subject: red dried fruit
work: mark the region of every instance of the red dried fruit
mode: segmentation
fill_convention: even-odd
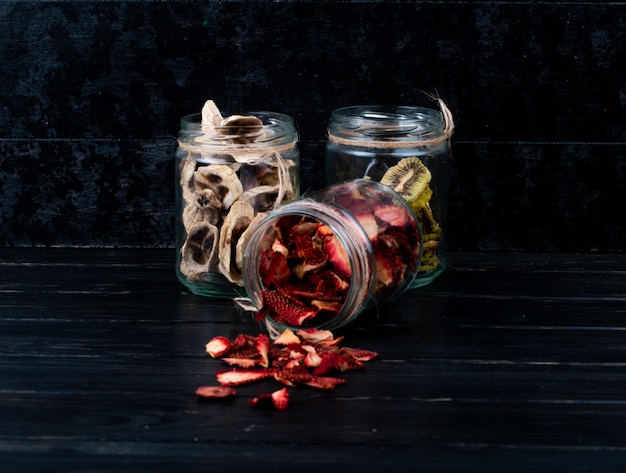
[[[325,269],[312,274],[308,277],[308,281],[314,286],[314,292],[317,294],[324,294],[326,300],[343,301],[349,288],[349,283],[347,280],[343,279],[335,272],[328,269]]]
[[[286,367],[274,373],[274,378],[278,381],[288,386],[294,387],[300,384],[306,384],[312,377],[312,375],[305,366],[297,364],[292,365],[294,366]]]
[[[236,396],[236,392],[233,388],[226,386],[201,386],[196,389],[195,394],[199,397],[205,398],[220,399]]]
[[[344,371],[362,368],[364,363],[379,354],[372,351],[338,346],[344,337],[335,337],[331,331],[312,328],[295,331],[288,329],[284,330],[272,344],[266,333],[255,337],[243,334],[238,335],[232,342],[225,338],[219,341],[221,345],[227,345],[224,340],[231,346],[227,356],[221,356],[224,362],[244,366],[266,365],[265,369],[251,368],[238,368],[216,372],[216,378],[221,386],[204,386],[197,389],[196,394],[201,397],[214,398],[226,397],[235,395],[234,387],[272,377],[283,385],[294,387],[304,385],[317,389],[330,390],[341,384],[345,384],[345,379],[324,375],[330,371]],[[286,409],[289,402],[288,390],[284,388],[269,394],[263,394],[249,401],[251,406],[271,406],[280,410]],[[250,353],[250,358],[230,358],[231,351],[239,354]]]
[[[345,352],[340,351],[338,355],[334,361],[333,368],[335,370],[341,372],[352,370],[360,369],[364,367],[363,363]]]
[[[221,358],[225,363],[231,366],[234,366],[242,368],[251,368],[258,365],[259,361],[258,359],[238,358]]]
[[[278,410],[286,410],[288,406],[289,402],[289,394],[287,388],[282,388],[282,389],[275,391],[271,393],[266,393],[252,399],[250,399],[249,404],[252,407],[272,407]]]
[[[330,301],[322,300],[312,300],[310,304],[318,309],[318,315],[322,312],[326,312],[332,315],[335,315],[340,312],[340,311],[343,306],[343,302]]]
[[[225,355],[232,358],[258,358],[260,355],[257,348],[257,341],[255,337],[243,334],[239,334],[232,343],[230,348]]]
[[[326,390],[333,390],[336,386],[346,383],[345,379],[338,378],[334,377],[318,376],[312,376],[308,381],[303,384],[314,388]]]
[[[335,365],[336,360],[339,354],[337,350],[321,354],[321,360],[319,365],[314,369],[313,374],[316,375],[321,375],[325,374],[333,369]]]
[[[278,322],[294,326],[301,326],[306,320],[315,316],[318,310],[313,307],[304,305],[278,292],[272,291],[261,291],[262,306],[256,316],[257,323],[268,316]]]
[[[405,228],[414,225],[414,218],[411,217],[407,209],[394,204],[381,204],[374,207],[374,214],[377,218],[386,223],[386,226],[389,226]]]
[[[332,263],[335,272],[345,279],[350,279],[351,275],[351,266],[349,258],[345,248],[336,235],[333,235],[326,238],[326,249],[328,256],[328,260]]]
[[[268,370],[242,370],[234,369],[227,371],[218,371],[216,374],[217,381],[224,386],[237,386],[257,381],[272,376],[272,372]]]
[[[259,365],[268,369],[269,365],[269,358],[270,342],[268,336],[264,334],[259,334],[257,340],[256,347],[262,359],[259,361]]]
[[[373,351],[362,349],[353,348],[347,347],[342,347],[341,350],[346,353],[358,360],[364,362],[370,361],[379,355],[378,353]]]
[[[259,273],[262,282],[266,288],[271,289],[290,280],[292,276],[292,272],[288,264],[286,256],[282,252],[267,248],[262,252],[259,265]]]
[[[282,217],[277,220],[274,226],[276,230],[277,235],[277,239],[281,242],[286,246],[289,244],[292,229],[298,225],[302,221],[303,217],[299,215],[287,215]]]
[[[231,342],[227,337],[221,336],[216,336],[207,343],[205,347],[207,353],[213,358],[219,357],[225,354],[229,350],[231,346]]]
[[[303,360],[303,365],[309,368],[315,368],[319,366],[322,361],[322,358],[313,345],[302,345],[302,349],[306,352],[306,354]]]

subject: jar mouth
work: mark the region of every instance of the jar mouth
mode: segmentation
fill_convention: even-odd
[[[335,109],[331,114],[329,129],[330,134],[343,138],[358,140],[384,139],[405,140],[414,140],[418,138],[434,138],[444,134],[445,125],[441,111],[422,107],[373,105],[360,105]]]
[[[265,317],[265,323],[281,331],[287,328],[294,329],[318,328],[323,329],[333,329],[344,325],[353,319],[370,298],[373,292],[374,262],[371,258],[372,248],[367,236],[354,217],[325,203],[304,200],[291,202],[277,209],[272,217],[267,218],[256,227],[250,240],[260,242],[254,247],[248,247],[244,252],[244,261],[243,272],[246,292],[252,304],[258,309],[262,306],[261,291],[267,289],[262,282],[258,265],[263,249],[270,247],[277,233],[274,225],[280,218],[292,216],[308,218],[312,221],[325,224],[334,232],[342,246],[355,259],[350,259],[351,283],[340,311],[325,320],[317,320],[295,327],[275,320],[270,316]],[[345,220],[350,221],[352,225],[345,226]],[[364,245],[359,248],[358,243]],[[359,280],[359,284],[352,283]]]
[[[180,120],[179,138],[183,141],[207,147],[213,146],[218,147],[228,146],[242,142],[248,147],[263,147],[269,144],[274,145],[296,142],[298,137],[294,127],[294,121],[292,117],[279,113],[267,111],[252,111],[233,114],[225,114],[224,118],[237,115],[247,115],[257,117],[263,124],[245,125],[224,125],[202,124],[202,113],[194,113],[183,116]]]

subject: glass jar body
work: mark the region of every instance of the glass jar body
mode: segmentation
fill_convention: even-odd
[[[410,288],[414,289],[428,284],[444,271],[446,264],[446,241],[448,170],[450,156],[449,135],[443,113],[436,110],[418,107],[355,106],[334,110],[330,119],[328,140],[326,146],[326,184],[331,185],[348,179],[365,178],[400,187],[405,186],[407,193],[399,192],[411,200],[411,186],[421,187],[410,178],[406,181],[394,173],[407,171],[414,172],[414,167],[423,165],[428,171],[427,182],[411,205],[420,223],[424,236],[424,247],[420,268]]]
[[[244,252],[244,284],[250,303],[257,311],[257,321],[264,320],[270,331],[307,328],[336,329],[354,321],[361,312],[372,304],[379,305],[398,296],[411,284],[419,266],[422,237],[417,219],[403,198],[387,187],[376,182],[358,179],[326,188],[276,208],[256,227],[249,244]],[[285,308],[284,312],[276,310],[276,305]]]
[[[275,206],[299,196],[299,153],[293,120],[288,116],[271,112],[250,112],[250,116],[257,117],[264,124],[252,127],[215,126],[203,124],[200,114],[187,115],[181,119],[175,169],[176,210],[175,216],[176,256],[176,273],[180,282],[195,294],[213,297],[232,297],[241,291],[243,284],[241,269],[243,248],[254,226]]]

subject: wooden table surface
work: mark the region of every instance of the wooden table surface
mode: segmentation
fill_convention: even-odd
[[[379,315],[369,312],[343,331],[344,345],[377,351],[381,355],[360,370],[343,374],[347,382],[330,392],[306,387],[290,388],[291,402],[286,412],[251,408],[249,398],[282,387],[273,379],[239,387],[236,398],[203,403],[193,394],[198,385],[215,384],[215,372],[225,366],[205,354],[205,342],[217,335],[232,337],[239,333],[258,334],[262,329],[227,300],[214,300],[188,294],[173,275],[173,249],[0,249],[0,472],[80,471],[284,472],[361,471],[626,472],[626,255],[451,253],[447,271],[431,285],[381,308]]]

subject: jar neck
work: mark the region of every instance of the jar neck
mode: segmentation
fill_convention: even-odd
[[[440,100],[441,111],[421,107],[403,106],[384,106],[380,105],[344,107],[334,110],[331,115],[328,132],[328,139],[332,142],[349,146],[373,147],[382,148],[399,148],[436,145],[448,141],[451,135],[453,127],[452,117],[444,102]]]
[[[258,111],[260,112],[246,112],[247,115],[253,116],[261,120],[262,125],[241,126],[217,125],[202,123],[202,113],[196,113],[181,117],[178,139],[181,146],[190,147],[217,152],[235,149],[266,150],[271,151],[284,152],[295,147],[298,139],[293,120],[290,116],[273,112]]]

